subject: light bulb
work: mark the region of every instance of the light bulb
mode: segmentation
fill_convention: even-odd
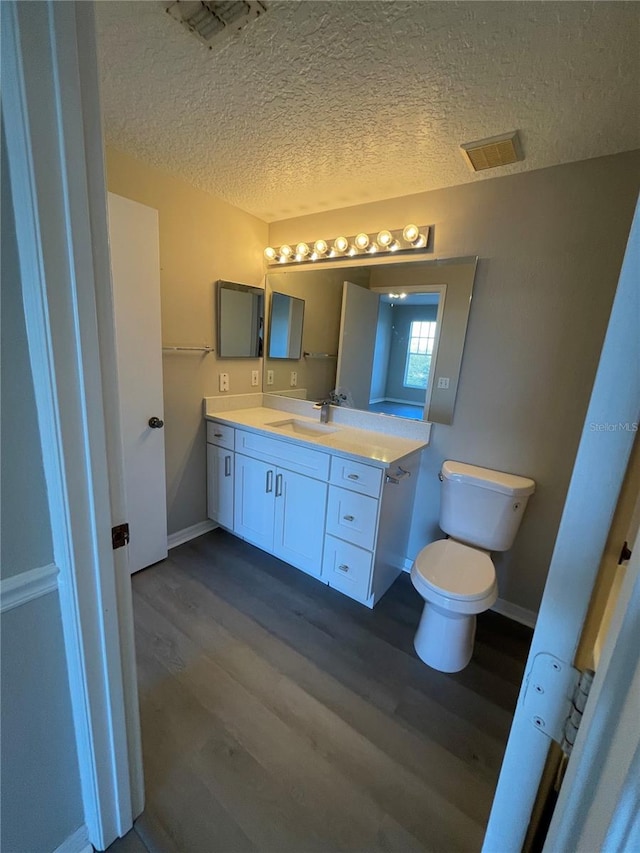
[[[355,246],[351,246],[349,249],[348,254],[350,256],[354,256],[357,252],[357,250]]]
[[[280,247],[280,253],[282,257],[288,258],[292,253],[292,248],[288,245],[286,244]]]
[[[283,255],[280,255],[279,259],[279,263],[285,263],[287,262],[287,258]]]
[[[407,294],[403,292],[403,293],[400,294],[400,299],[405,299],[407,296]]]
[[[314,245],[314,248],[318,255],[322,255],[326,253],[328,248],[327,242],[321,239],[316,241]]]
[[[378,234],[377,241],[381,247],[386,248],[390,245],[393,239],[391,232],[387,230],[383,230]]]
[[[413,247],[416,248],[422,248],[426,246],[426,237],[424,234],[420,234],[417,240],[414,242]]]
[[[377,252],[379,247],[378,246],[376,242],[372,243],[368,249],[369,253],[373,254]]]
[[[314,251],[310,256],[310,260],[312,261],[316,261],[318,259],[318,255],[316,251]]]
[[[264,252],[264,256],[268,261],[272,261],[276,259],[277,255],[276,250],[270,246],[265,248]]]
[[[303,242],[297,244],[296,250],[297,254],[304,257],[309,253],[309,248],[307,244]]]
[[[413,243],[417,240],[420,235],[419,229],[416,225],[412,224],[407,224],[403,230],[403,238],[406,242]]]
[[[389,251],[393,252],[397,251],[400,247],[399,243],[397,241],[392,241],[394,242],[388,247]]]
[[[340,236],[335,239],[334,244],[334,248],[336,252],[340,253],[344,253],[347,249],[349,245],[348,240],[344,236]]]
[[[355,238],[355,244],[358,250],[362,250],[366,249],[369,244],[369,236],[363,232],[358,234]]]

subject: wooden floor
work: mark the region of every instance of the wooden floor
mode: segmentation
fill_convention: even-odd
[[[464,672],[448,676],[430,669],[418,659],[411,645],[423,603],[404,574],[372,611],[219,529],[171,551],[169,559],[133,577],[134,602],[147,806],[136,827],[149,850],[188,853],[355,851],[479,851],[532,632],[494,613],[480,616],[474,659]]]

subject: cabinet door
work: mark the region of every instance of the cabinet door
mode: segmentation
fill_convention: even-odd
[[[278,469],[276,479],[276,496],[274,538],[274,554],[298,568],[316,577],[321,575],[327,490],[327,484],[299,474]]]
[[[219,524],[232,531],[234,522],[234,468],[233,452],[222,447],[207,444],[207,497],[208,517]]]
[[[275,467],[259,460],[235,454],[235,463],[234,533],[263,549],[271,552],[273,548],[273,533],[275,490]]]

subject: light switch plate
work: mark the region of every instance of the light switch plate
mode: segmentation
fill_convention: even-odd
[[[252,370],[251,373],[251,386],[256,388],[259,384],[259,371],[257,370]]]
[[[272,370],[267,370],[267,385],[273,385],[274,383],[274,371]]]

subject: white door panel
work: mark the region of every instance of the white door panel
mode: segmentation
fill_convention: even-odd
[[[235,494],[234,533],[269,552],[273,550],[273,526],[275,491],[275,470],[273,466],[259,460],[235,454]]]
[[[117,347],[117,356],[124,458],[127,517],[130,529],[129,564],[132,573],[167,557],[167,531],[164,432],[162,428],[153,429],[148,425],[151,417],[163,418],[162,362],[158,211],[134,201],[109,193],[109,232]]]
[[[367,410],[369,406],[373,364],[377,327],[379,295],[366,288],[345,281],[343,287],[343,295],[336,381],[336,386],[349,391],[355,408]]]
[[[309,574],[317,577],[321,575],[327,488],[327,484],[289,471],[277,470],[274,536],[274,552],[277,556]]]

